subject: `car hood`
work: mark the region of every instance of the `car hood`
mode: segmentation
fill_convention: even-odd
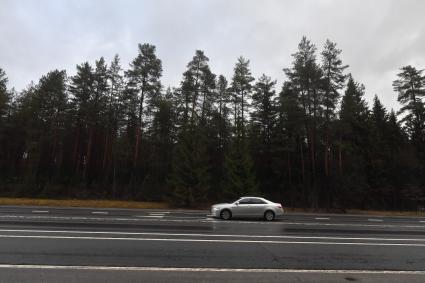
[[[222,203],[218,204],[214,204],[212,207],[214,208],[219,207],[229,206],[231,204],[229,203]]]

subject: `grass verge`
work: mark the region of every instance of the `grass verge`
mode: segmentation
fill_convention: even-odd
[[[105,208],[118,208],[141,209],[165,209],[170,207],[167,203],[157,202],[142,202],[132,201],[110,200],[91,200],[69,199],[44,199],[22,198],[0,198],[0,205],[11,205],[34,206],[44,206],[67,207],[82,207]]]

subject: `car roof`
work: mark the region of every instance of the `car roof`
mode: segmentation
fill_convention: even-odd
[[[239,198],[255,198],[264,199],[262,197],[250,196],[243,196]]]
[[[251,196],[245,196],[238,198],[240,199],[251,198],[260,199],[266,201],[270,202],[269,201],[269,200],[266,199],[261,197]]]

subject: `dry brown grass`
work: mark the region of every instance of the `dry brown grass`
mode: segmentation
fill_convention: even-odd
[[[165,209],[170,207],[167,203],[155,202],[142,202],[132,201],[110,200],[90,200],[68,199],[61,200],[55,199],[43,199],[21,198],[0,198],[0,205],[7,205],[46,206],[69,207],[82,207],[105,208],[118,208],[141,209]]]

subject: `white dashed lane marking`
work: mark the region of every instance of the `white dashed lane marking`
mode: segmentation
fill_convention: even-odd
[[[330,220],[330,218],[328,217],[318,217],[314,219],[318,220]]]
[[[368,219],[368,221],[373,222],[383,222],[383,220],[381,219]]]
[[[134,217],[143,218],[162,218],[165,216],[157,215],[137,215]]]
[[[50,211],[46,210],[32,210],[32,213],[47,213]]]
[[[106,211],[93,211],[92,214],[97,214],[106,215],[110,214]]]

